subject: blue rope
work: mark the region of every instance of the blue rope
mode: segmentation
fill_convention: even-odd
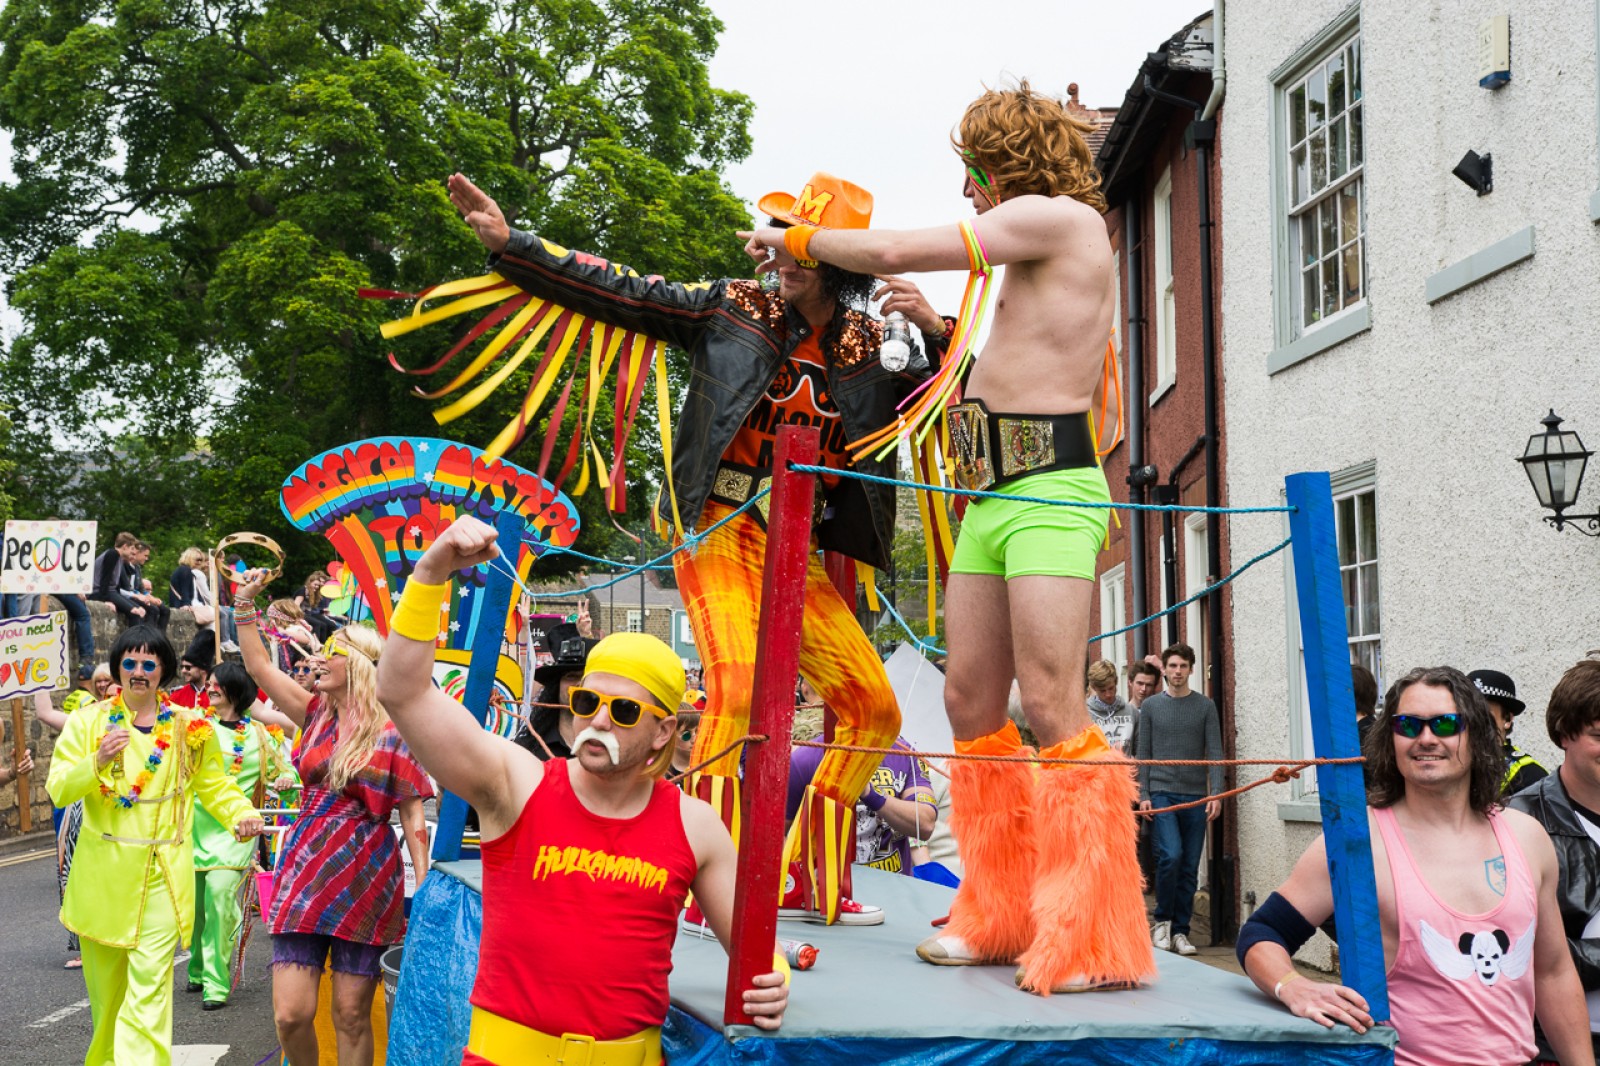
[[[701,542],[712,533],[756,505],[769,494],[771,488],[763,488],[743,504],[701,533],[685,534],[683,542],[665,553],[644,563],[629,568],[606,582],[577,589],[554,592],[535,592],[522,582],[511,568],[504,563],[504,556],[490,561],[490,567],[498,564],[501,571],[508,574],[525,595],[534,600],[567,598],[609,588],[627,579],[652,569],[656,569],[680,552],[696,550]],[[566,549],[552,549],[562,551]]]
[[[1182,601],[1124,627],[1088,638],[1087,644],[1092,644],[1126,633],[1167,616],[1203,598],[1234,580],[1253,566],[1290,546],[1292,540],[1286,539],[1278,545],[1253,557],[1230,574]],[[918,636],[878,587],[878,595],[892,616],[920,651],[944,655],[946,650]]]
[[[943,649],[934,644],[932,640],[919,637],[888,597],[883,592],[881,587],[874,585],[879,599],[919,651],[941,655],[946,654]]]
[[[1146,618],[1118,629],[1089,638],[1088,643],[1092,644],[1125,633],[1173,613],[1221,588],[1241,575],[1257,563],[1290,547],[1291,539],[1287,538],[1278,545],[1253,557],[1230,574],[1186,599]]]
[[[857,471],[805,464],[791,463],[789,468],[795,472],[851,478],[868,482],[982,499],[988,498],[1089,509],[1187,513],[1236,514],[1291,513],[1296,509],[1288,506],[1236,508],[1177,505],[1163,505],[1114,502],[1067,501],[925,484],[872,475]]]
[[[554,546],[546,546],[545,551],[549,553],[568,555],[581,560],[610,567],[614,569],[626,568],[635,564],[594,556],[573,549]],[[646,567],[651,570],[663,571],[672,569],[671,565],[650,565]]]

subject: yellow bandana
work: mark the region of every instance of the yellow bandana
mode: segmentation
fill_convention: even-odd
[[[681,661],[669,646],[656,637],[641,633],[622,632],[612,634],[599,641],[586,657],[585,674],[606,673],[630,680],[644,687],[669,714],[676,714],[686,689],[686,675]]]

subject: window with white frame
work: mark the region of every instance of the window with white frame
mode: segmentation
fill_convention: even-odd
[[[1378,569],[1375,490],[1368,488],[1335,498],[1336,535],[1352,663],[1366,667],[1378,681],[1379,691],[1383,692],[1383,679],[1379,614]]]
[[[1100,581],[1100,634],[1112,633],[1122,629],[1127,625],[1125,564],[1119,564],[1102,574]],[[1119,690],[1125,680],[1128,661],[1126,633],[1098,641],[1096,656],[1113,662],[1117,669]]]
[[[1363,106],[1360,33],[1345,38],[1318,58],[1303,75],[1283,86],[1284,145],[1287,151],[1288,229],[1291,261],[1297,274],[1290,287],[1294,336],[1298,336],[1364,301],[1366,290]]]
[[[1163,173],[1154,191],[1152,216],[1155,246],[1154,263],[1155,281],[1156,387],[1152,395],[1153,400],[1176,379],[1176,308],[1172,245],[1172,187],[1171,170],[1169,166]]]
[[[1332,475],[1337,555],[1340,567],[1351,663],[1365,666],[1377,679],[1380,696],[1384,691],[1378,575],[1379,566],[1376,521],[1375,464],[1368,462]],[[1291,750],[1298,756],[1314,756],[1303,642],[1300,632],[1298,605],[1292,564],[1286,564],[1287,619],[1290,627],[1291,669],[1296,682],[1291,685]],[[1315,768],[1308,768],[1291,785],[1291,797],[1297,799],[1313,796],[1317,792]]]
[[[632,633],[643,632],[643,617],[641,611],[629,609],[627,613],[626,631]]]
[[[678,640],[682,645],[691,646],[695,645],[694,633],[690,618],[686,612],[677,614],[678,624]]]
[[[1209,561],[1207,516],[1203,514],[1192,514],[1186,517],[1184,525],[1184,563],[1185,599],[1194,596],[1206,587]],[[1208,596],[1185,606],[1185,628],[1189,644],[1195,651],[1196,661],[1190,682],[1192,688],[1203,693],[1208,690],[1207,668],[1210,661],[1207,652],[1208,615],[1210,604]]]

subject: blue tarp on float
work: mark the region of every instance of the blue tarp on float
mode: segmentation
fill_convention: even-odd
[[[1159,952],[1160,979],[1149,988],[1126,992],[1042,998],[1017,993],[1008,967],[933,968],[916,960],[912,949],[949,905],[950,889],[857,867],[854,884],[859,897],[884,906],[889,919],[877,928],[828,928],[782,923],[780,935],[805,938],[820,949],[816,969],[795,975],[792,1002],[780,1035],[765,1036],[750,1028],[721,1026],[726,958],[718,944],[682,936],[674,948],[673,1009],[664,1029],[665,1053],[673,1066],[722,1066],[733,1063],[787,1066],[818,1062],[901,1064],[1039,1064],[1069,1061],[1087,1066],[1243,1066],[1303,1062],[1345,1066],[1385,1066],[1393,1062],[1393,1031],[1382,1027],[1364,1036],[1294,1018],[1240,977],[1194,961]],[[478,862],[438,863],[414,900],[389,1038],[388,1061],[396,1066],[458,1066],[466,1039],[482,916]]]

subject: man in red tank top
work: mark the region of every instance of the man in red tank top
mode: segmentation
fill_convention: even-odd
[[[1471,1061],[1489,1066],[1520,1066],[1535,1057],[1534,1016],[1565,1066],[1594,1063],[1582,986],[1569,954],[1557,899],[1558,865],[1552,841],[1535,819],[1497,806],[1505,765],[1499,736],[1481,692],[1456,668],[1414,669],[1388,691],[1382,712],[1364,744],[1379,912],[1392,1018],[1386,1020],[1399,1032],[1396,1066],[1432,1066]],[[1363,1033],[1375,1023],[1362,996],[1348,987],[1302,979],[1290,957],[1334,912],[1325,843],[1320,835],[1295,866],[1288,880],[1257,910],[1239,934],[1238,955],[1252,981],[1295,1013],[1330,1028],[1340,1023]]]
[[[682,903],[691,888],[717,938],[726,945],[730,936],[736,856],[732,840],[713,808],[665,783],[685,682],[682,664],[664,643],[645,634],[615,633],[590,650],[584,678],[569,698],[579,726],[571,759],[541,763],[530,752],[483,729],[464,707],[431,684],[437,621],[452,575],[498,557],[495,529],[465,516],[446,529],[417,563],[395,610],[378,680],[380,699],[419,762],[444,786],[478,810],[483,838],[483,928],[465,1066],[557,1063],[579,1051],[592,1066],[644,1066],[661,1061],[660,1026],[667,1015],[671,950]],[[745,1008],[760,1028],[778,1029],[787,1001],[787,975],[777,955],[774,969],[743,992]]]

